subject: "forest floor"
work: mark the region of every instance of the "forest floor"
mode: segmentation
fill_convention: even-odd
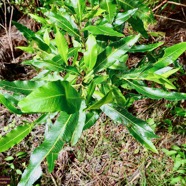
[[[125,127],[119,124],[115,124],[104,115],[101,115],[95,126],[84,132],[76,147],[67,146],[61,151],[56,164],[55,170],[50,174],[47,170],[46,164],[44,161],[42,165],[44,172],[42,178],[37,182],[44,186],[59,186],[63,185],[68,186],[112,186],[135,185],[147,185],[151,186],[170,185],[170,180],[174,173],[173,171],[174,161],[161,150],[164,149],[170,149],[174,145],[180,146],[186,143],[186,118],[177,116],[172,110],[177,106],[181,105],[186,109],[186,102],[182,102],[172,103],[164,100],[154,101],[148,99],[144,99],[134,103],[130,110],[134,114],[138,117],[147,120],[150,125],[154,128],[159,138],[153,141],[160,154],[155,154],[147,150],[134,140],[128,132]],[[21,62],[32,57],[16,49],[11,50],[9,43],[11,38],[12,48],[21,45],[25,45],[26,41],[16,29],[12,26],[11,37],[1,29],[0,34],[0,78],[10,80],[20,80],[29,79],[38,73],[30,67],[21,66]],[[5,153],[0,153],[0,176],[10,176],[12,180],[12,185],[16,185],[23,170],[28,162],[30,155],[33,150],[42,140],[44,131],[44,127],[39,124],[20,144],[15,146]],[[181,7],[177,10],[168,11],[164,10],[161,14],[155,9],[157,21],[156,25],[151,27],[150,30],[159,33],[159,37],[151,37],[152,42],[163,41],[165,42],[164,46],[171,46],[180,42],[186,41],[186,19],[185,12]],[[27,121],[32,122],[37,116],[35,115],[30,116],[26,115],[20,117],[11,113],[0,104],[0,134],[4,135],[14,127]],[[178,75],[178,83],[182,92],[186,92],[186,75]],[[26,17],[23,17],[21,22],[34,30],[34,23]],[[180,57],[179,62],[186,72],[186,53]],[[131,56],[129,63],[132,65],[138,60],[136,56]]]

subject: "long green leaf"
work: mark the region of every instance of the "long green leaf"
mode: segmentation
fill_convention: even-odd
[[[19,31],[23,33],[24,37],[29,40],[35,36],[35,33],[31,30],[29,29],[25,26],[17,22],[13,21],[11,22],[16,26]]]
[[[84,11],[86,2],[82,0],[71,0],[71,2],[76,13],[78,18],[79,22],[81,22],[83,13]]]
[[[145,66],[141,68],[132,69],[132,70],[122,74],[120,74],[117,76],[121,79],[130,80],[128,79],[135,80],[146,80],[155,82],[163,85],[168,89],[176,89],[176,88],[171,81],[166,78],[166,75],[164,78],[164,74],[160,74],[152,72],[150,71],[154,71],[153,68],[155,68],[150,66],[152,65],[148,65],[146,66]],[[174,72],[173,70],[172,72]],[[167,71],[166,73],[168,73]],[[157,68],[156,69],[157,71]]]
[[[63,140],[68,141],[71,137],[71,144],[74,145],[76,144],[78,140],[82,133],[85,122],[85,118],[86,116],[84,111],[83,111],[85,108],[85,102],[83,101],[80,109],[78,113],[73,114],[74,119],[75,117],[75,122],[74,120],[72,125],[72,123],[70,123],[65,126],[66,128],[64,133]],[[51,151],[47,157],[48,167],[49,171],[52,172],[54,168],[55,164],[55,160],[56,160],[61,149],[65,141],[59,140],[56,144],[52,151]],[[58,120],[61,121],[61,119],[60,117],[63,117],[63,113],[59,118]],[[67,135],[67,133],[70,133],[70,135]],[[66,137],[69,136],[68,138]],[[70,126],[70,130],[69,128]],[[68,131],[69,130],[71,131]]]
[[[96,63],[97,59],[97,43],[95,37],[93,35],[89,35],[88,39],[86,43],[86,52],[84,54],[84,62],[89,71],[91,71]]]
[[[102,98],[98,101],[93,104],[94,105],[89,106],[86,110],[96,109],[100,109],[101,106],[105,104],[110,103],[114,100],[113,99],[112,91],[109,92]]]
[[[97,62],[94,68],[94,72],[98,72],[103,70],[109,67],[115,63],[117,61],[130,50],[133,45],[137,42],[140,36],[141,35],[136,35],[138,36],[129,36],[122,39],[117,42],[110,44],[112,45],[107,46],[105,50],[100,54],[98,56]]]
[[[49,18],[52,23],[56,23],[59,28],[61,28],[67,32],[68,32],[69,35],[74,36],[77,38],[81,38],[80,37],[78,30],[75,28],[73,28],[72,24],[64,17],[58,14],[51,12],[47,12],[45,15]]]
[[[55,123],[50,129],[50,130],[45,137],[45,139],[43,143],[38,147],[35,149],[31,156],[30,161],[30,162],[27,168],[24,172],[22,176],[21,180],[18,185],[19,186],[32,186],[35,181],[40,177],[42,173],[40,164],[51,152],[55,151],[56,146],[58,145],[58,150],[59,148],[61,149],[65,141],[64,140],[64,134],[65,136],[68,131],[69,130],[66,130],[67,126],[72,124],[73,125],[74,120],[75,122],[75,115],[69,115],[66,113],[62,112],[58,118]]]
[[[131,85],[133,89],[134,89],[139,93],[144,95],[152,99],[166,99],[170,101],[173,101],[186,100],[186,93],[172,92],[165,91],[161,89],[157,88],[152,88],[143,86],[138,84],[137,82],[133,81],[127,81],[129,85]]]
[[[118,0],[118,1],[122,7],[125,11],[133,9],[138,8],[138,11],[134,14],[136,15],[145,23],[153,23],[154,21],[154,17],[152,11],[148,8],[149,7],[145,5],[143,0],[135,0],[137,1],[131,0]]]
[[[118,26],[124,23],[130,18],[131,18],[131,16],[135,14],[135,12],[139,9],[136,8],[131,10],[130,10],[120,13],[118,13],[115,19],[114,24],[116,26]]]
[[[49,112],[64,111],[69,113],[73,113],[80,109],[81,98],[76,90],[66,81],[53,81],[55,82],[50,82],[39,88],[35,90],[25,98],[20,101],[18,105],[24,113],[25,112]]]
[[[137,118],[130,114],[127,110],[122,107],[116,105],[110,104],[106,104],[101,107],[101,110],[114,121],[120,123],[124,124],[128,129],[135,139],[137,140],[147,148],[151,150],[156,153],[157,153],[157,151],[155,147],[151,141],[152,138],[156,138],[157,137],[154,133],[153,131],[146,122]]]
[[[51,50],[49,46],[40,38],[38,36],[34,36],[33,38],[32,36],[32,40],[36,42],[38,47],[42,50],[48,52],[48,53],[52,51]]]
[[[78,140],[80,137],[82,133],[85,123],[86,118],[86,114],[84,110],[86,106],[85,101],[82,101],[80,109],[77,117],[76,118],[76,122],[77,122],[75,127],[73,131],[73,133],[71,139],[71,144],[74,145],[78,142]]]
[[[0,152],[3,152],[7,150],[22,141],[31,131],[33,127],[33,124],[24,124],[26,125],[19,126],[10,131],[7,135],[3,136],[0,140]]]
[[[131,17],[128,21],[132,26],[133,29],[138,32],[141,33],[144,38],[148,38],[148,34],[144,27],[144,24],[142,20],[137,17]]]
[[[22,114],[22,113],[18,108],[17,110],[16,106],[14,106],[11,102],[11,100],[6,98],[4,95],[0,94],[0,103],[2,104],[10,111],[17,114]]]
[[[121,37],[125,36],[123,34],[118,32],[107,26],[103,25],[99,25],[95,26],[90,25],[86,27],[85,26],[84,30],[87,30],[94,35],[103,35],[110,36]]]
[[[13,81],[11,82],[3,80],[0,80],[0,87],[2,87],[4,89],[11,91],[15,93],[19,93],[24,94],[26,95],[30,93],[35,89],[45,84],[45,82],[43,81]]]
[[[35,33],[36,32],[34,32],[23,25],[14,21],[13,22],[13,23],[17,28],[20,32],[22,32],[25,38],[29,40],[31,40],[31,39],[36,42],[38,46],[41,50],[49,52],[50,50],[49,46],[40,39]]]
[[[59,71],[57,72],[64,70],[64,66],[63,68],[59,63],[57,63],[52,60],[38,60],[32,59],[34,60],[29,60],[24,62],[24,64],[28,65],[32,65],[38,68],[42,69],[46,69],[52,71]]]
[[[186,42],[181,42],[183,43],[179,43],[174,45],[170,47],[165,49],[165,51],[164,56],[155,63],[154,64],[155,67],[162,68],[167,66],[173,63],[180,55],[186,51]]]
[[[138,52],[147,52],[152,51],[162,45],[164,42],[159,42],[157,43],[145,45],[137,45],[132,47],[129,52],[135,53]]]
[[[89,129],[91,127],[95,124],[99,117],[99,116],[100,115],[95,112],[88,112],[86,116],[86,120],[83,130]]]
[[[102,0],[100,4],[100,7],[105,10],[106,10],[106,11],[108,14],[108,19],[111,24],[112,22],[116,12],[116,3],[115,5],[113,0]]]
[[[59,54],[60,54],[63,60],[66,64],[68,64],[67,60],[68,52],[68,45],[66,40],[62,33],[60,32],[58,28],[57,29],[56,27],[57,31],[55,39]]]
[[[17,186],[26,186],[24,185],[30,186],[40,177],[42,172],[41,171],[40,165],[42,161],[46,158],[47,158],[48,165],[50,173],[53,170],[54,166],[54,162],[56,159],[58,154],[65,142],[67,142],[71,141],[72,144],[75,144],[79,138],[82,132],[84,126],[85,120],[85,112],[83,111],[85,107],[85,103],[83,101],[81,107],[79,111],[73,114],[68,114],[62,111],[54,124],[46,134],[45,137],[44,141],[39,147],[35,149],[31,156],[29,165],[23,174],[20,182]],[[36,177],[35,174],[40,174]]]

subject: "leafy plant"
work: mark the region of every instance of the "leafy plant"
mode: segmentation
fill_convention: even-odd
[[[172,146],[171,150],[163,149],[163,151],[167,156],[171,157],[171,158],[174,162],[174,166],[172,171],[173,171],[172,175],[170,179],[170,184],[173,185],[178,184],[185,185],[186,183],[186,179],[185,177],[186,171],[185,167],[186,163],[186,145],[184,144],[180,146],[180,147],[176,145]]]
[[[39,113],[40,115],[38,119],[32,123],[26,123],[14,129],[9,133],[0,139],[0,152],[5,151],[17,144],[38,124],[44,124],[47,126],[44,137],[43,143],[35,149],[31,156],[29,165],[22,176],[19,186],[27,185],[31,185],[42,175],[41,162],[47,160],[49,172],[52,172],[59,152],[65,143],[76,144],[81,135],[83,130],[90,128],[96,122],[101,111],[115,122],[120,123],[126,126],[131,134],[142,144],[147,148],[157,153],[157,151],[150,139],[157,137],[149,125],[144,121],[134,116],[128,112],[127,107],[134,101],[142,98],[161,99],[163,98],[171,101],[186,99],[186,94],[173,91],[170,89],[175,89],[174,80],[168,77],[177,72],[180,68],[174,68],[173,63],[186,49],[186,43],[177,44],[164,50],[164,54],[157,58],[153,58],[152,52],[163,44],[163,42],[145,45],[139,45],[141,36],[148,38],[148,34],[144,25],[153,20],[153,16],[148,16],[151,11],[140,1],[130,1],[130,4],[123,0],[116,1],[112,0],[96,1],[69,0],[67,1],[42,1],[43,5],[41,11],[44,17],[34,14],[30,14],[31,17],[42,24],[42,28],[36,33],[30,30],[21,24],[14,22],[14,24],[23,34],[27,39],[30,44],[26,47],[18,47],[27,52],[35,54],[35,57],[31,60],[23,62],[24,64],[33,66],[39,70],[39,74],[31,80],[25,81],[14,81],[10,82],[2,80],[0,82],[0,87],[13,93],[0,93],[0,102],[12,112],[18,114],[28,114]],[[147,54],[139,63],[136,68],[131,69],[126,65],[129,58],[129,53],[145,53]],[[123,31],[127,26],[126,22],[130,24],[134,30],[141,34],[125,36]],[[55,118],[55,122],[51,125],[48,124],[47,120]]]

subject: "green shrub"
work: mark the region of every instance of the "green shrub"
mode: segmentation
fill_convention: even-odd
[[[163,98],[171,101],[186,99],[186,94],[173,91],[176,87],[173,79],[168,78],[180,69],[169,65],[174,64],[174,62],[186,49],[186,43],[181,43],[165,49],[163,55],[158,55],[154,56],[154,50],[163,44],[163,42],[145,45],[140,45],[138,41],[141,37],[148,38],[148,34],[144,26],[154,21],[152,13],[141,1],[107,0],[102,1],[92,0],[86,2],[81,0],[69,0],[67,1],[42,1],[42,6],[41,11],[44,17],[41,17],[35,14],[30,14],[31,17],[43,25],[40,30],[36,33],[23,26],[18,23],[14,22],[14,24],[23,34],[29,42],[28,47],[18,47],[27,52],[35,54],[35,57],[31,60],[23,62],[24,64],[33,66],[39,70],[39,74],[31,80],[25,81],[0,81],[0,86],[4,89],[12,92],[12,94],[4,93],[0,93],[0,102],[12,112],[18,114],[28,114],[39,113],[40,117],[32,123],[26,123],[17,127],[5,136],[0,139],[0,152],[6,151],[25,138],[37,124],[46,124],[46,129],[43,143],[35,149],[31,156],[29,165],[22,176],[19,186],[27,185],[31,185],[41,176],[42,172],[40,164],[43,160],[47,160],[49,172],[53,172],[54,162],[57,158],[59,152],[65,143],[76,144],[81,135],[83,130],[90,128],[97,120],[101,111],[117,123],[121,123],[126,126],[131,134],[137,140],[147,148],[156,153],[158,152],[150,139],[157,137],[149,125],[144,121],[133,116],[127,109],[134,101],[144,98],[159,99]],[[129,58],[129,53],[145,53],[143,58],[135,68],[129,69],[126,63]],[[132,35],[124,35],[123,30],[128,27],[133,28]],[[55,117],[55,121],[52,125],[47,122],[50,117],[51,121]],[[140,33],[135,35],[136,31]],[[151,81],[150,85],[146,83]]]

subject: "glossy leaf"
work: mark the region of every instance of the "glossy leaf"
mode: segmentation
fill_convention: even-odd
[[[50,40],[51,40],[48,29],[46,29],[43,35],[43,38],[44,42],[48,45],[50,45]]]
[[[68,82],[64,81],[53,81],[55,82],[50,82],[39,88],[35,90],[25,98],[20,101],[18,105],[20,105],[19,106],[23,112],[49,112],[64,111],[69,113],[73,113],[80,109],[81,98],[78,93]]]
[[[151,10],[146,6],[143,0],[136,0],[138,1],[130,0],[118,0],[118,1],[122,7],[125,11],[133,9],[138,8],[138,11],[134,14],[137,16],[145,23],[153,23],[154,21],[154,17]]]
[[[60,32],[58,28],[56,28],[57,30],[55,39],[59,54],[60,54],[64,62],[67,64],[68,49],[68,45],[66,40],[62,33]]]
[[[153,131],[146,122],[137,118],[130,114],[127,110],[122,107],[116,106],[118,105],[106,104],[108,105],[103,105],[101,108],[102,111],[114,121],[120,123],[124,124],[128,129],[135,139],[137,140],[147,148],[151,150],[156,153],[157,153],[157,151],[155,147],[151,141],[152,138],[156,138],[157,137],[154,133]]]
[[[96,86],[96,84],[92,81],[89,85],[88,87],[86,100],[86,104],[88,104],[90,101],[95,90]]]
[[[66,31],[69,35],[74,36],[77,38],[81,37],[80,36],[76,28],[73,28],[72,24],[64,17],[58,14],[51,12],[50,13],[48,12],[47,11],[46,15],[50,20],[52,23],[56,23],[59,28],[61,28]]]
[[[50,50],[49,46],[40,39],[34,32],[23,25],[14,21],[13,22],[13,23],[17,28],[20,32],[22,32],[25,38],[29,40],[33,39],[37,44],[38,46],[41,50],[49,52]]]
[[[51,53],[51,50],[49,46],[44,42],[41,40],[42,39],[37,36],[35,36],[31,38],[35,41],[36,44],[37,42],[37,45],[40,49],[49,53],[50,51]]]
[[[21,180],[18,185],[19,186],[32,186],[35,181],[40,177],[42,173],[40,164],[49,154],[50,158],[48,160],[52,161],[50,152],[51,153],[55,152],[54,153],[60,149],[60,151],[65,141],[64,136],[69,134],[67,133],[72,131],[70,130],[66,130],[69,128],[66,126],[72,125],[72,127],[75,120],[75,115],[69,115],[65,112],[61,112],[60,116],[57,119],[55,123],[54,123],[45,137],[44,141],[40,146],[35,149],[30,158],[30,160],[29,164],[27,168],[24,172],[22,176]],[[56,158],[56,157],[57,156],[53,157]]]
[[[105,10],[106,10],[106,13],[108,13],[108,19],[111,24],[112,22],[116,12],[116,3],[115,5],[113,0],[102,0],[100,3],[100,7]]]
[[[25,26],[17,22],[13,21],[11,22],[16,26],[19,31],[23,33],[24,37],[29,40],[30,39],[34,37],[35,35],[35,33],[31,30],[29,29]]]
[[[52,71],[59,71],[57,72],[64,70],[64,68],[61,64],[56,62],[52,60],[37,60],[33,59],[33,60],[26,61],[22,64],[31,65],[32,65],[38,68],[42,69],[46,69]]]
[[[90,128],[95,124],[99,117],[99,116],[100,115],[95,112],[89,112],[88,114],[87,112],[86,119],[86,120],[83,130],[89,129]]]
[[[174,45],[170,47],[165,49],[165,52],[163,57],[157,61],[154,65],[155,67],[162,68],[167,66],[173,63],[180,55],[186,51],[186,42],[181,42],[183,43],[179,43]]]
[[[110,103],[114,100],[113,99],[112,91],[111,91],[102,98],[98,101],[93,104],[94,105],[89,106],[86,110],[96,109],[100,109],[101,106],[105,104]]]
[[[129,68],[127,66],[126,63],[128,59],[128,55],[126,54],[124,55],[112,65],[108,68],[114,70],[125,70]]]
[[[97,62],[94,68],[94,72],[98,72],[103,70],[109,67],[115,63],[117,61],[130,50],[133,45],[137,42],[140,36],[138,35],[136,36],[129,36],[122,39],[117,42],[110,44],[112,45],[107,46],[105,50],[100,54],[98,56]]]
[[[133,53],[140,52],[147,52],[152,51],[162,45],[163,45],[164,42],[159,42],[157,43],[145,45],[137,45],[132,47],[129,52]]]
[[[123,74],[118,75],[119,78],[121,79],[130,80],[128,79],[135,80],[146,80],[151,81],[164,85],[166,88],[171,89],[176,89],[176,88],[171,81],[164,77],[163,74],[158,74],[151,72],[153,68],[153,67],[150,66],[152,65],[148,65],[146,66],[145,66],[141,68],[137,68],[133,70],[132,68],[132,70],[127,72]]]
[[[76,13],[78,18],[79,22],[81,22],[83,13],[85,8],[85,4],[86,2],[82,0],[71,0],[71,2]]]
[[[71,139],[71,145],[75,146],[74,145],[78,142],[78,140],[81,136],[85,123],[86,118],[86,114],[84,110],[86,106],[85,101],[82,101],[81,106],[79,110],[78,115],[76,118],[76,125],[73,131],[73,133]]]
[[[100,8],[97,8],[100,6],[97,5],[93,7],[92,7],[88,13],[85,13],[85,16],[84,14],[82,20],[91,19],[98,16],[102,15],[103,11],[104,12],[106,11]]]
[[[15,105],[11,103],[11,100],[6,98],[4,95],[0,94],[0,103],[4,105],[10,112],[18,114],[22,114],[22,112],[18,109],[17,109]]]
[[[131,10],[130,10],[120,13],[118,13],[115,19],[114,24],[116,26],[120,25],[124,23],[130,18],[131,18],[131,16],[135,14],[135,12],[139,9],[136,8]]]
[[[128,80],[129,86],[130,84],[133,88],[134,89],[139,93],[144,95],[152,99],[166,99],[170,101],[173,101],[186,100],[186,93],[170,92],[162,90],[164,89],[154,88],[146,87],[138,84],[138,83],[134,81],[130,81],[130,83]]]
[[[126,104],[127,100],[126,99],[119,88],[114,88],[113,91],[113,93],[118,105],[123,106]]]
[[[85,103],[83,100],[80,110],[76,113],[72,114],[72,118],[74,118],[69,122],[67,122],[65,126],[62,126],[64,130],[63,133],[64,134],[60,137],[64,140],[59,140],[54,147],[47,157],[48,167],[49,171],[52,172],[54,168],[55,164],[54,164],[62,147],[65,141],[67,141],[71,140],[71,144],[74,145],[76,144],[78,140],[82,133],[85,122],[86,115],[84,111],[83,111],[85,108]],[[65,113],[61,113],[58,119],[58,122],[62,122],[63,120],[64,115],[66,115]]]
[[[15,93],[19,93],[24,94],[26,95],[30,93],[37,88],[45,84],[45,82],[43,81],[15,81],[9,82],[11,81],[0,80],[0,87],[4,88],[3,89],[11,91]]]
[[[6,135],[1,138],[0,139],[0,152],[4,152],[20,142],[30,133],[33,127],[33,124],[24,124],[26,125],[22,125],[17,127],[12,130]]]
[[[46,19],[35,14],[29,14],[30,17],[40,23],[44,25],[48,23],[47,22]]]
[[[86,43],[86,52],[84,54],[84,62],[86,66],[89,70],[90,71],[92,70],[97,60],[97,43],[95,37],[93,35],[89,35],[88,39]]]
[[[134,17],[131,17],[128,22],[129,22],[134,30],[140,33],[141,33],[144,38],[148,38],[148,34],[144,27],[144,22],[143,24],[142,20],[137,17],[133,18]]]
[[[121,37],[125,36],[123,34],[118,32],[107,26],[103,25],[99,25],[95,26],[90,25],[84,28],[86,29],[83,30],[87,30],[94,35],[103,35],[110,36]]]

